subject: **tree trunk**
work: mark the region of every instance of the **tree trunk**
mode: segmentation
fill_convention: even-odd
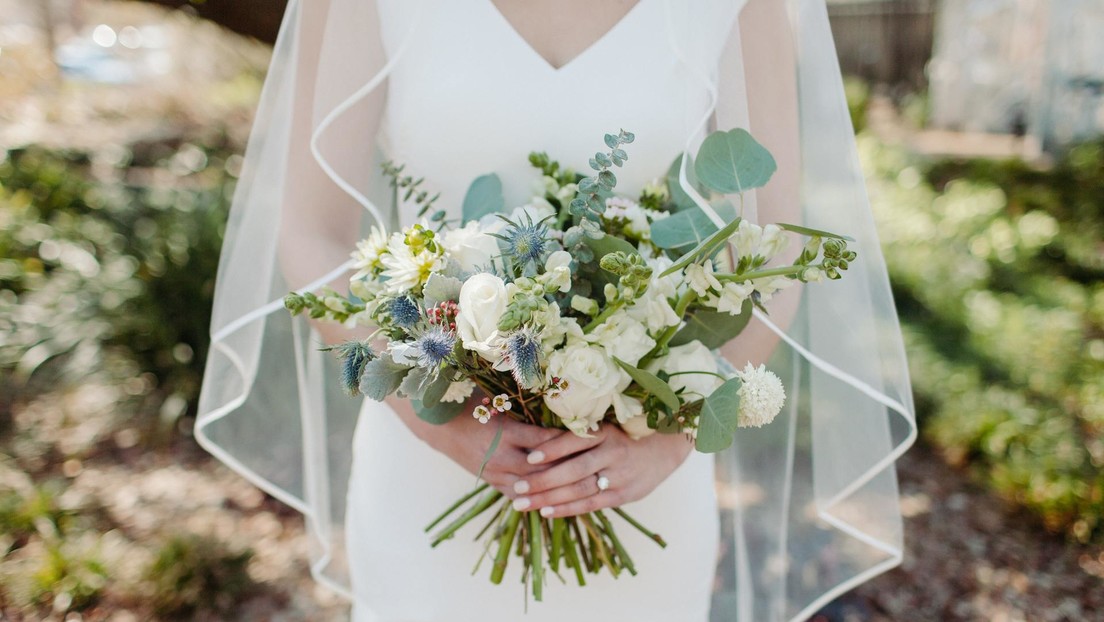
[[[170,7],[186,9],[244,35],[248,35],[269,43],[274,42],[285,10],[286,0],[208,0],[201,2],[185,0],[140,0]]]

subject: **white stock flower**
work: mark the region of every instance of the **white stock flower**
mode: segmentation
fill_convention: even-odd
[[[763,234],[763,228],[746,220],[742,220],[738,226],[736,234],[733,236],[732,241],[737,258],[747,256],[754,256],[758,250]]]
[[[704,297],[712,290],[719,292],[722,288],[721,284],[714,274],[713,262],[707,258],[702,264],[692,263],[685,268],[686,279],[689,286],[692,289],[700,296]]]
[[[475,383],[468,379],[463,379],[450,384],[440,401],[449,402],[462,403],[471,395],[475,387]]]
[[[612,404],[613,397],[624,389],[632,381],[610,358],[603,348],[595,346],[576,344],[553,352],[549,357],[547,372],[549,379],[556,377],[567,381],[567,388],[554,397],[544,396],[544,402],[563,422],[571,430],[579,436],[588,436],[589,431],[595,430]]]
[[[456,317],[456,329],[464,349],[475,351],[483,358],[491,362],[497,362],[501,357],[498,323],[506,308],[508,300],[505,284],[500,277],[487,273],[481,273],[470,276],[462,285],[458,302],[458,313]]]
[[[571,254],[566,251],[560,250],[550,254],[545,263],[545,271],[541,278],[544,283],[555,287],[561,292],[566,292],[570,290],[571,286],[571,277],[570,264],[572,260]]]
[[[789,242],[784,230],[774,224],[768,224],[763,228],[763,232],[758,251],[758,254],[768,261],[773,257],[786,248]]]
[[[661,292],[650,289],[625,310],[626,314],[633,319],[646,325],[653,334],[657,334],[664,328],[680,324],[682,320],[675,312],[668,300]]]
[[[442,244],[450,257],[456,261],[462,270],[469,272],[488,266],[492,258],[500,253],[497,239],[485,233],[478,223],[473,221],[467,223],[464,227],[446,232],[443,238]]]
[[[671,266],[674,262],[664,254],[656,257],[645,256],[646,262],[653,271],[649,287],[649,291],[653,290],[667,298],[676,298],[683,281],[683,276],[678,270],[663,277],[659,276]],[[646,245],[641,245],[643,249],[651,249]]]
[[[630,317],[624,310],[614,314],[587,335],[587,340],[602,346],[610,355],[622,360],[630,365],[634,365],[656,345],[656,341],[650,337],[644,324]]]
[[[710,396],[724,381],[716,375],[719,371],[716,359],[711,351],[699,341],[695,340],[687,344],[670,348],[669,353],[665,356],[655,360],[648,367],[649,371],[663,371],[670,375],[669,384],[676,392],[682,389],[683,400],[689,402]],[[707,373],[680,373],[682,372],[709,372]]]
[[[737,372],[737,376],[741,379],[742,385],[738,391],[740,399],[737,424],[741,427],[760,427],[769,423],[777,416],[785,402],[785,390],[779,377],[762,365],[756,369],[749,361],[742,372]]]
[[[732,315],[738,315],[742,312],[743,304],[751,295],[755,288],[752,284],[727,281],[717,296],[710,296],[709,302],[712,303],[719,312],[726,312]]]
[[[751,282],[752,287],[760,293],[760,302],[764,303],[770,300],[775,293],[792,285],[793,281],[785,277],[778,276],[761,279],[756,279]]]
[[[425,283],[431,273],[444,267],[444,258],[438,253],[431,252],[427,249],[415,254],[406,243],[404,233],[393,233],[389,241],[387,253],[381,255],[380,260],[384,267],[383,274],[387,279],[384,284],[388,293],[395,294],[403,293],[413,290]]]

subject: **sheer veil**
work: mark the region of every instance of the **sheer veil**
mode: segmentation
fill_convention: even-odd
[[[387,75],[417,38],[417,23],[436,0],[403,0],[407,8],[380,29],[380,15],[392,10],[392,0],[290,0],[275,48],[233,203],[220,263],[211,328],[212,343],[199,404],[196,437],[206,449],[266,491],[304,514],[314,546],[311,566],[314,577],[350,597],[342,533],[353,429],[360,402],[340,394],[336,365],[304,319],[291,319],[281,305],[289,289],[312,290],[330,282],[337,289],[348,275],[348,254],[357,233],[376,221],[391,227],[396,221],[379,169],[371,102],[386,95]],[[904,543],[894,460],[916,439],[916,425],[901,335],[859,164],[824,0],[786,0],[795,48],[799,122],[801,225],[848,233],[859,256],[841,281],[805,287],[795,315],[786,321],[757,314],[756,321],[781,336],[769,366],[783,378],[789,398],[783,414],[770,426],[738,432],[735,446],[717,459],[724,539],[713,620],[804,620],[831,599],[901,562]],[[721,128],[750,125],[745,90],[729,86],[744,81],[738,15],[746,0],[655,0],[667,3],[670,49],[713,95],[711,108],[700,111],[701,122]],[[329,245],[287,242],[327,228],[341,231]]]

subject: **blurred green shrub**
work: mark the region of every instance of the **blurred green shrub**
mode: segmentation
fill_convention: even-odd
[[[1050,170],[1036,170],[1021,162],[967,161],[925,165],[866,136],[860,140],[880,233],[905,329],[914,384],[926,434],[956,462],[973,464],[999,493],[1040,513],[1046,525],[1084,540],[1104,532],[1104,220],[1104,144],[1078,146]]]
[[[855,132],[859,132],[866,128],[866,117],[871,95],[871,88],[868,82],[860,77],[852,76],[844,76],[844,89],[850,116]]]
[[[75,379],[105,365],[105,356],[113,355],[134,363],[141,372],[152,372],[159,395],[184,397],[171,403],[188,404],[198,389],[206,347],[210,306],[222,232],[232,188],[235,158],[227,146],[217,141],[210,148],[185,143],[135,150],[115,146],[95,154],[53,152],[34,147],[10,152],[0,162],[0,375],[25,381],[44,368],[60,369],[64,378]]]
[[[193,617],[200,613],[226,614],[232,612],[238,604],[256,592],[258,587],[246,570],[254,553],[250,550],[236,552],[227,550],[226,545],[216,539],[197,536],[178,536],[170,539],[162,546],[146,573],[146,577],[153,587],[149,599],[158,615],[173,618]]]

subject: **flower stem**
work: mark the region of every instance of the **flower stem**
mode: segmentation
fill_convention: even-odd
[[[500,585],[503,579],[514,539],[517,533],[522,514],[510,508],[506,522],[505,529],[499,540],[499,546],[492,571],[491,578],[492,583]]]
[[[640,360],[637,366],[642,369],[654,360],[663,350],[678,331],[679,325],[674,325],[666,328],[656,341],[656,346]],[[675,314],[680,320],[684,317],[689,306],[693,301],[697,299],[697,293],[692,289],[688,287],[684,293],[678,299],[674,310]]]
[[[471,492],[461,498],[457,501],[423,530],[427,533],[448,516],[471,499],[488,488],[489,484],[484,483],[476,488]]]
[[[619,507],[614,507],[612,510],[646,536],[654,541],[662,547],[665,548],[667,545],[664,539],[659,535],[649,530]]]
[[[633,561],[617,536],[612,525],[600,509],[594,513],[600,522],[605,535],[609,537],[619,560],[624,568],[633,576],[637,575]]]
[[[529,521],[529,536],[530,540],[529,551],[531,566],[532,591],[534,599],[539,602],[542,600],[543,577],[543,565],[542,554],[543,550],[542,539],[542,520],[538,511],[527,512]]]
[[[434,537],[431,543],[431,547],[435,547],[445,540],[452,537],[456,531],[486,510],[504,495],[496,490],[492,490],[486,495],[475,505],[454,522],[450,524]]]
[[[567,565],[574,570],[579,586],[586,586],[585,576],[580,560],[578,547],[582,546],[582,542],[576,542],[572,536],[565,520],[562,531],[565,538],[565,553]],[[556,519],[560,521],[565,519]]]
[[[588,323],[583,329],[584,334],[589,334],[620,309],[624,305],[622,304],[615,303],[610,305]]]
[[[765,277],[798,275],[811,266],[802,265],[793,265],[741,273],[723,273],[714,275],[717,280],[722,281],[742,282]]]

